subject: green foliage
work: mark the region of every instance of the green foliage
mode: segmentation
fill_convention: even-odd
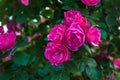
[[[85,48],[87,52],[91,54],[91,51],[89,46],[85,44],[84,43],[84,48]]]
[[[46,65],[43,69],[38,69],[37,71],[40,76],[42,76],[42,77],[47,75],[51,69],[51,65],[50,64]]]
[[[16,19],[16,22],[21,23],[21,24],[26,22],[27,20],[27,16],[24,14],[19,14]]]
[[[106,22],[109,27],[115,26],[116,24],[116,18],[112,15],[107,15],[106,18]]]
[[[28,80],[29,78],[28,74],[24,72],[20,72],[20,71],[15,74],[15,79],[18,80]]]
[[[107,32],[105,30],[101,29],[100,28],[102,38],[106,39],[107,37]]]
[[[79,60],[78,66],[78,70],[79,72],[83,72],[84,71],[86,66],[85,62],[81,60],[80,62]]]
[[[66,72],[64,71],[60,71],[62,72],[58,72],[54,73],[51,79],[52,80],[70,80],[70,79]]]
[[[27,65],[29,61],[30,55],[24,52],[22,53],[16,53],[13,58],[13,61],[17,64],[25,66]]]
[[[10,80],[11,76],[12,78],[11,72],[5,72],[1,74],[0,75],[0,79],[3,80]]]
[[[85,61],[87,62],[85,62],[87,66],[92,67],[97,67],[97,65],[96,61],[92,58],[85,58]]]
[[[77,72],[78,71],[77,64],[76,63],[72,61],[69,61],[64,64],[65,71],[70,73],[71,72]]]
[[[0,65],[3,69],[3,70],[2,74],[0,71],[0,80],[104,80],[104,77],[110,78],[113,69],[115,72],[115,80],[116,80],[120,79],[119,74],[120,76],[120,74],[119,70],[115,69],[113,66],[113,61],[107,60],[107,56],[110,55],[114,57],[114,59],[120,57],[120,30],[118,29],[120,26],[120,21],[118,18],[120,15],[120,0],[101,0],[101,1],[98,5],[90,7],[85,5],[79,0],[30,0],[30,4],[27,6],[25,6],[16,0],[0,0],[0,20],[2,23],[2,25],[4,25],[10,20],[9,17],[13,16],[12,17],[12,21],[20,23],[24,23],[24,27],[21,29],[17,29],[17,31],[21,33],[21,36],[17,36],[16,43],[15,47],[9,51],[5,51],[3,55],[1,50],[0,59]],[[94,25],[99,28],[100,32],[101,30],[102,41],[99,47],[93,47],[86,43],[81,47],[80,47],[78,51],[74,52],[71,51],[72,56],[71,56],[70,60],[65,62],[62,64],[58,66],[54,66],[49,63],[48,60],[45,59],[44,55],[45,47],[48,42],[47,35],[52,27],[56,24],[59,24],[64,22],[64,12],[68,10],[76,10],[80,11],[83,16],[86,17],[91,24],[91,26]],[[99,61],[95,61],[95,57],[104,50],[109,50],[108,51],[107,55],[106,55]],[[10,61],[4,62],[1,60],[5,57],[8,56],[13,53],[14,53],[14,55]],[[34,34],[39,33],[42,35],[34,39]],[[41,18],[42,18],[46,19],[42,23]],[[9,18],[4,18],[6,14]],[[29,43],[28,40],[30,37],[31,41]],[[105,45],[104,42],[108,42]]]
[[[93,67],[89,67],[87,68],[86,69],[86,73],[88,77],[90,77],[91,80],[101,80],[101,73],[99,72],[100,71]]]

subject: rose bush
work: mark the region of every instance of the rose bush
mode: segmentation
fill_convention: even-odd
[[[0,0],[0,80],[120,80],[119,64],[120,52],[119,53],[120,47],[120,18],[120,0],[62,0],[46,0],[48,1],[42,0]]]

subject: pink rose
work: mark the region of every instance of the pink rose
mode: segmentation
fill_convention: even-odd
[[[58,66],[62,63],[69,60],[71,55],[67,48],[63,45],[58,43],[50,42],[52,43],[48,43],[46,47],[45,53],[44,54],[47,60],[48,59],[51,63],[53,65]]]
[[[120,68],[120,58],[118,58],[114,60],[114,65],[116,68]]]
[[[56,42],[61,43],[64,41],[65,32],[66,30],[66,26],[65,26],[61,24],[57,25],[55,25],[50,31],[47,37],[48,39],[48,40]]]
[[[101,34],[98,28],[93,26],[91,27],[90,27],[86,33],[86,39],[88,43],[94,46],[98,46],[100,41],[101,41]]]
[[[85,40],[85,35],[83,31],[80,26],[76,23],[72,23],[70,27],[67,29],[66,34],[66,41],[65,41],[68,48],[69,48],[73,51],[77,51],[79,47],[80,47],[84,44]]]
[[[66,12],[64,12],[65,22],[64,23],[67,27],[71,27],[69,26],[74,22],[78,23],[83,30],[86,31],[90,26],[90,24],[86,18],[82,16],[82,14],[78,11],[74,10],[70,10]]]
[[[82,2],[83,3],[88,6],[93,6],[97,5],[100,1],[101,0],[81,0]]]
[[[87,31],[90,26],[90,24],[88,20],[84,17],[78,17],[77,16],[76,21],[84,31],[85,33]]]
[[[71,10],[64,12],[65,21],[64,23],[68,28],[70,26],[72,22],[74,22],[77,17],[81,18],[82,16],[82,14],[78,11],[74,10]]]
[[[29,4],[29,0],[19,0],[23,5],[28,6]]]
[[[9,32],[1,34],[0,35],[0,50],[9,50],[13,48],[15,44],[16,36],[14,32]]]

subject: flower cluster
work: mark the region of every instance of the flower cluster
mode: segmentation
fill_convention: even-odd
[[[69,50],[73,51],[77,51],[80,47],[84,45],[85,41],[86,41],[90,44],[94,46],[98,46],[100,41],[101,35],[99,29],[94,26],[90,27],[90,24],[88,20],[84,17],[82,15],[79,11],[74,10],[70,10],[66,12],[64,12],[64,14],[65,20],[63,24],[58,24],[56,25],[52,28],[47,36],[48,40],[52,41],[51,42],[47,44],[47,45],[44,55],[45,53],[45,57],[52,63],[50,64],[57,66],[64,62],[69,60],[70,58],[71,52],[70,54]]]

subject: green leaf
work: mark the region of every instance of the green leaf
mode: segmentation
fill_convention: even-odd
[[[58,66],[52,66],[55,71],[63,70],[64,69],[64,65],[62,64]]]
[[[19,44],[18,43],[15,47],[15,49],[22,47],[23,47],[29,44],[28,39],[28,37],[25,37],[24,41]]]
[[[82,72],[85,70],[86,64],[82,61],[84,60],[80,60],[78,64],[78,69],[81,73]]]
[[[24,52],[22,53],[16,53],[13,58],[13,61],[17,64],[25,66],[27,65],[29,61],[30,55]]]
[[[67,61],[69,62],[64,63],[64,67],[65,71],[70,72],[78,72],[77,64],[76,63],[72,61]],[[73,65],[75,66],[72,66]]]
[[[84,46],[87,51],[87,52],[91,54],[91,50],[88,45],[84,44]]]
[[[96,61],[92,58],[85,58],[85,62],[87,66],[88,65],[90,67],[97,67],[97,65]]]
[[[68,75],[65,71],[60,71],[62,72],[57,72],[53,74],[51,80],[70,80],[69,76]]]
[[[100,28],[102,38],[106,39],[107,37],[107,32],[105,30],[101,29]]]
[[[80,13],[81,11],[82,15],[86,16],[87,18],[88,19],[87,15],[88,17],[89,13],[88,9],[86,9],[80,8]]]
[[[101,73],[99,72],[100,71],[93,67],[87,67],[86,69],[86,73],[88,77],[92,80],[101,80]]]
[[[43,77],[44,76],[48,74],[51,69],[51,64],[48,64],[46,65],[45,66],[43,69],[38,69],[37,71],[39,75]]]
[[[62,9],[67,10],[69,10],[74,9],[70,6],[63,6]]]
[[[75,1],[73,0],[62,0],[63,4],[68,6],[72,6],[70,5],[75,3]]]
[[[17,15],[16,21],[19,23],[21,23],[21,24],[26,22],[27,20],[27,16],[24,14],[21,14]]]
[[[10,79],[12,76],[11,72],[4,72],[0,74],[0,80],[10,80]]]
[[[87,18],[88,20],[91,24],[92,25],[97,25],[95,21],[93,19],[89,18]]]
[[[19,72],[15,74],[15,79],[18,80],[28,80],[28,78],[29,78],[27,73],[22,73],[24,72],[19,73]]]
[[[99,18],[95,16],[87,16],[87,18],[89,18],[93,20],[99,20]]]
[[[52,10],[48,10],[44,9],[42,10],[40,11],[42,12],[40,12],[43,17],[47,19],[52,18],[53,18],[54,12],[54,10],[50,9]]]
[[[97,22],[97,23],[100,28],[107,29],[107,25],[105,23],[101,22]]]
[[[51,75],[47,75],[49,76],[45,76],[43,80],[51,80]]]
[[[106,22],[109,28],[110,27],[111,27],[115,25],[116,23],[116,18],[115,17],[111,15],[107,15],[106,18]]]
[[[32,56],[32,58],[31,56],[28,63],[31,64],[35,61],[36,61],[37,56],[36,58],[36,56]]]

